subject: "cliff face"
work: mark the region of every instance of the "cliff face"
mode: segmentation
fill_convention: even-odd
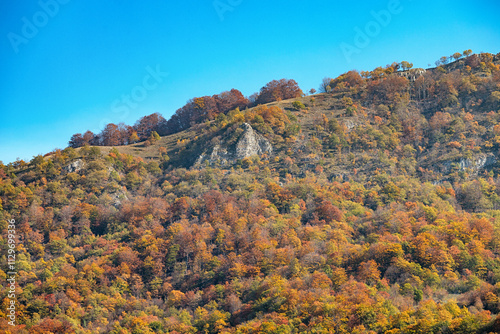
[[[71,173],[80,171],[84,166],[84,164],[82,160],[81,159],[77,159],[69,164],[65,167],[65,171],[68,173]]]
[[[483,154],[479,154],[472,158],[462,158],[457,161],[446,161],[443,165],[445,172],[451,172],[454,163],[461,172],[467,169],[471,170],[472,174],[476,175],[483,169],[494,164],[497,160],[494,154],[490,153],[486,154],[482,153]]]
[[[440,179],[433,182],[433,184],[441,184],[445,181],[449,181],[449,174],[453,172],[453,170],[462,171],[468,171],[470,174],[470,176],[477,176],[481,172],[490,168],[496,164],[498,160],[496,156],[492,153],[481,153],[469,158],[462,158],[451,160],[446,160],[439,163],[434,166],[433,171],[440,173],[445,176]]]
[[[231,147],[226,143],[216,144],[212,149],[207,149],[204,153],[200,155],[196,161],[195,166],[197,166],[208,163],[213,164],[217,163],[224,165],[234,163],[238,160],[257,155],[270,154],[273,152],[273,148],[269,141],[264,137],[256,132],[247,122],[242,125],[243,132],[237,141],[236,145],[232,145]]]
[[[251,126],[247,123],[242,124],[244,128],[244,132],[238,141],[235,152],[235,159],[241,159],[256,155],[261,155],[265,153],[269,154],[272,153],[272,146],[266,138],[259,134],[255,132]]]

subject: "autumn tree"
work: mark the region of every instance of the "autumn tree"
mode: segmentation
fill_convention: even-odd
[[[83,135],[83,144],[86,145],[92,145],[97,144],[95,140],[95,135],[92,131],[88,130]]]
[[[118,126],[112,123],[108,124],[107,124],[103,130],[100,135],[101,141],[101,145],[106,146],[115,146],[120,145],[122,144],[121,137],[121,133]]]
[[[76,148],[81,147],[85,145],[93,145],[97,144],[95,140],[95,135],[90,131],[86,131],[83,135],[80,133],[74,134],[71,138],[69,142],[69,146],[73,148]]]
[[[136,143],[141,139],[138,136],[137,132],[133,131],[128,140],[130,144],[131,143]]]
[[[319,88],[319,90],[321,93],[325,93],[331,91],[331,88],[330,84],[333,79],[328,77],[324,77],[326,78],[323,78]]]
[[[412,68],[413,67],[413,63],[411,63],[407,61],[403,61],[401,62],[401,66],[404,72],[405,71],[406,71]]]
[[[421,99],[425,99],[429,98],[433,94],[435,87],[435,81],[431,76],[427,75],[421,75],[415,80],[414,85],[414,89],[415,87],[414,93],[418,94],[418,98]]]
[[[455,61],[461,58],[462,56],[462,54],[458,52],[457,52],[452,55],[452,56]]]
[[[235,89],[231,89],[230,91],[226,91],[219,94],[213,96],[217,104],[218,113],[225,113],[230,110],[237,108],[243,109],[249,104],[249,100],[243,96],[243,95],[239,90]]]
[[[154,113],[143,117],[137,121],[133,128],[140,140],[146,140],[150,135],[153,130],[158,132],[162,130],[160,130],[161,125],[166,121],[159,113]]]
[[[265,104],[270,102],[288,99],[295,98],[302,96],[303,92],[299,87],[296,81],[292,79],[283,79],[279,80],[274,80],[270,82],[261,88],[259,96],[256,102],[258,104]]]
[[[188,128],[194,124],[198,124],[208,120],[213,120],[221,113],[227,113],[231,110],[246,107],[249,102],[242,94],[241,92],[235,89],[216,95],[200,97],[192,99],[185,105],[176,111],[174,115],[167,121],[162,124],[158,133],[162,135],[177,133],[178,132]]]
[[[69,142],[69,146],[75,148],[76,148],[80,147],[84,145],[84,142],[83,137],[81,133],[77,133],[72,136]]]
[[[331,90],[342,91],[347,90],[353,88],[359,87],[364,84],[365,81],[358,71],[351,70],[330,81],[329,86]]]
[[[409,86],[409,82],[407,78],[399,76],[389,76],[389,77],[372,81],[368,85],[368,92],[374,97],[383,101],[392,101],[394,102],[397,98],[402,96],[404,92],[406,92]]]

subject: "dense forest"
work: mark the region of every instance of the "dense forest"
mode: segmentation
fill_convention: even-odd
[[[362,72],[349,71],[336,78],[324,78],[317,94],[304,95],[294,80],[272,81],[249,99],[235,89],[216,95],[192,99],[167,121],[159,114],[147,115],[132,126],[109,124],[101,134],[74,134],[68,148],[0,166],[0,229],[2,300],[0,328],[4,333],[383,333],[500,333],[500,54],[473,54],[470,50],[440,59],[432,69],[416,69],[406,61]],[[16,326],[8,325],[8,224],[16,220]],[[219,153],[248,145],[250,135],[268,149],[263,153],[243,156]]]

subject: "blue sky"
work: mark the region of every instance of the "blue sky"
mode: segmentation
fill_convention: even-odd
[[[26,160],[57,148],[65,148],[72,134],[89,130],[99,132],[108,122],[133,124],[144,115],[159,112],[168,118],[189,99],[196,96],[210,95],[234,88],[249,96],[273,79],[294,78],[304,91],[318,87],[323,77],[334,77],[351,69],[368,70],[397,61],[408,60],[418,67],[427,67],[442,56],[469,49],[475,52],[500,52],[500,3],[496,1],[429,1],[425,0],[339,1],[188,0],[182,1],[152,0],[137,1],[57,0],[25,1],[4,0],[0,4],[0,160],[7,163],[19,158]],[[340,46],[356,48],[356,52],[346,55]],[[357,31],[368,32],[367,39],[357,37]],[[382,15],[377,24],[373,12]]]

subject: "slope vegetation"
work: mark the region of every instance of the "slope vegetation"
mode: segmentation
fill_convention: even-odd
[[[351,71],[324,82],[324,93],[226,111],[174,134],[130,145],[111,147],[86,146],[55,151],[45,157],[0,166],[0,238],[3,280],[10,274],[6,265],[9,246],[7,221],[16,220],[16,327],[8,325],[9,286],[3,285],[0,329],[13,333],[429,333],[491,333],[500,332],[500,186],[498,156],[500,141],[500,71],[498,55],[472,55],[427,71],[396,68],[397,64],[361,73]]]

